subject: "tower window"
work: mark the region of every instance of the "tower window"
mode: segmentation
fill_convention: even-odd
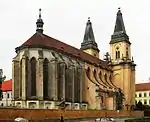
[[[118,59],[118,51],[116,51],[116,59]]]
[[[127,59],[129,55],[128,52],[128,48],[126,48],[126,55]]]
[[[118,50],[116,50],[116,59],[119,59],[120,57],[120,51]]]
[[[120,51],[118,51],[118,60],[120,57]]]

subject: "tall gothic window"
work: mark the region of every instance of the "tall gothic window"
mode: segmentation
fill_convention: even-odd
[[[72,90],[73,80],[73,67],[71,68],[66,68],[66,72],[65,77],[66,81],[65,82],[65,94],[66,100],[67,102],[71,102],[72,100],[72,92],[73,88]]]
[[[74,91],[75,95],[74,93],[75,101],[75,102],[79,103],[80,101],[80,94],[81,90],[80,89],[81,85],[80,87],[81,79],[81,68],[77,67],[76,69],[75,78],[74,88],[75,92]]]
[[[49,74],[48,76],[49,72],[49,66],[48,68],[49,62],[47,58],[45,58],[43,64],[43,95],[44,99],[48,99],[48,86]]]
[[[31,96],[36,96],[36,60],[33,56],[33,59],[32,57],[30,61],[31,67]]]
[[[29,98],[30,94],[30,87],[29,86],[31,82],[30,81],[28,76],[30,76],[30,70],[29,65],[30,67],[29,63],[29,59],[30,58],[26,57],[25,64],[26,68],[25,66],[26,70],[25,68],[26,72],[26,77],[25,75],[26,79],[26,87],[27,85],[26,90],[26,94],[27,100]]]
[[[58,100],[60,101],[64,100],[63,95],[63,91],[64,87],[63,89],[64,78],[63,80],[65,74],[65,70],[64,70],[66,66],[66,64],[62,62],[63,63],[58,63],[58,68],[57,66],[58,70],[57,68],[58,72],[58,84],[57,82],[58,87],[57,85],[58,91]]]
[[[22,95],[22,60],[21,58],[20,65],[20,69],[19,67],[20,71],[20,75],[19,86],[19,96],[21,99]]]

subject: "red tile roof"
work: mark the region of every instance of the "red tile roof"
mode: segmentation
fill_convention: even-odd
[[[150,90],[150,83],[139,83],[141,84],[136,84],[136,91],[146,91]]]
[[[11,79],[3,82],[2,83],[2,91],[11,91],[12,89],[12,80]]]
[[[99,59],[84,52],[83,51],[69,45],[53,38],[48,36],[44,34],[40,34],[36,33],[35,34],[19,47],[16,48],[16,52],[21,49],[28,47],[26,48],[28,48],[32,47],[31,48],[37,47],[42,48],[54,49],[58,51],[61,51],[62,53],[66,53],[75,57],[81,59],[85,61],[96,65],[101,67],[102,68],[109,70],[110,70],[110,69],[105,61]]]

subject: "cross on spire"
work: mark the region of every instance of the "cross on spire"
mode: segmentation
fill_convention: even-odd
[[[39,17],[41,20],[41,7],[39,10]]]

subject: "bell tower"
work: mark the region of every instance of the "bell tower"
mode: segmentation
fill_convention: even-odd
[[[111,57],[113,61],[114,62],[118,62],[122,59],[129,60],[131,60],[131,43],[130,43],[128,35],[127,36],[123,20],[122,14],[120,9],[119,7],[117,14],[115,26],[114,32],[112,36],[111,35],[110,47],[110,51]]]
[[[129,106],[133,105],[134,104],[135,92],[135,67],[136,65],[134,63],[133,56],[131,59],[131,42],[129,41],[129,37],[126,32],[123,20],[122,14],[120,8],[118,8],[118,12],[117,13],[115,26],[114,31],[111,37],[110,45],[110,49],[111,65],[113,72],[113,81],[115,85],[123,91],[125,97],[124,104],[124,105]]]
[[[98,58],[99,58],[99,50],[96,42],[95,41],[94,32],[93,34],[92,24],[90,20],[90,19],[89,17],[86,25],[86,26],[83,42],[81,44],[81,48],[80,49],[89,54]]]

